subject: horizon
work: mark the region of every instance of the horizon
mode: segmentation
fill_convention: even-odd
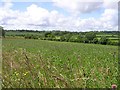
[[[60,2],[59,0],[53,0],[49,2],[36,2],[38,1],[32,2],[15,2],[14,0],[10,0],[6,2],[6,0],[0,0],[0,25],[4,27],[4,29],[9,30],[15,29],[13,30],[19,29],[36,30],[40,31],[43,30],[48,31],[55,30],[59,30],[64,31],[64,30],[72,32],[78,32],[97,31],[118,31],[118,2],[114,2],[105,0],[101,0],[101,2],[95,2],[95,0],[92,0],[92,2],[88,2],[89,1],[85,0],[86,2],[84,2],[77,0],[74,1],[64,0]]]
[[[108,31],[110,30],[106,31],[105,30],[101,31],[97,31],[99,30],[93,31],[73,31],[61,30],[50,30],[52,31],[46,30],[36,30],[24,29],[18,29],[14,30],[16,29],[9,30],[5,29],[7,30],[4,29],[4,30],[9,32],[10,31],[14,31],[12,32],[16,31],[25,32],[23,31],[27,32],[25,31],[32,32],[69,32],[74,33],[75,32],[79,33],[90,32],[120,32],[119,30],[115,31]]]

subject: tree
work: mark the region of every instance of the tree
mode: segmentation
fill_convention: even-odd
[[[93,43],[97,44],[98,43],[98,39],[96,38],[94,38],[93,41]]]
[[[46,32],[44,35],[46,39],[51,40],[54,38],[55,38],[55,35],[51,33],[53,32]]]
[[[5,38],[5,31],[1,25],[0,27],[0,36],[1,36]]]
[[[71,42],[76,42],[76,38],[73,36],[68,40]]]
[[[66,41],[65,36],[61,36],[60,39],[60,41],[65,41],[65,39]]]
[[[32,35],[28,34],[23,37],[26,39],[39,39],[39,36],[35,35]]]
[[[49,32],[45,32],[44,36],[46,37],[50,37],[51,33]]]
[[[83,42],[83,40],[84,36],[80,33],[77,37],[77,42]]]
[[[96,39],[96,33],[94,32],[89,32],[85,34],[85,36],[87,39],[87,41],[88,39],[90,43],[95,37]]]
[[[64,41],[68,42],[69,40],[72,36],[72,35],[68,33],[69,34],[66,34],[62,36],[60,36],[60,41]]]
[[[73,36],[69,33],[63,36],[65,36],[65,41],[67,41],[68,43],[69,39]]]
[[[83,42],[85,43],[89,43],[89,40],[85,37],[84,39],[83,37]]]
[[[102,36],[99,41],[100,44],[106,45],[108,42],[108,38],[106,36]]]

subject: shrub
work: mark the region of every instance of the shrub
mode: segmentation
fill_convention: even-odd
[[[85,36],[87,39],[88,40],[91,42],[96,36],[97,35],[93,32],[89,32],[85,34]]]
[[[60,39],[60,41],[65,41],[66,40],[65,36],[61,36]]]
[[[109,40],[107,44],[109,45],[113,45],[118,46],[119,44],[119,42],[110,41]]]
[[[74,36],[73,36],[68,40],[71,42],[77,42],[77,38]]]
[[[98,43],[98,39],[96,38],[94,38],[92,42],[96,44]]]
[[[89,43],[89,40],[87,38],[83,38],[83,42],[85,43]]]
[[[77,42],[83,42],[83,38],[78,37],[77,40]]]
[[[31,35],[27,34],[27,36],[26,34],[24,38],[27,39],[38,39],[39,37],[35,35]]]
[[[107,37],[106,36],[102,36],[99,41],[100,44],[106,45],[108,42],[109,41]]]

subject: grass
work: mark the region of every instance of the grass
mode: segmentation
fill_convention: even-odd
[[[102,36],[111,37],[118,37],[118,35],[106,34],[99,34],[96,36],[100,37]]]
[[[44,88],[48,87],[49,88],[71,88],[75,87],[84,88],[111,88],[111,85],[114,84],[118,85],[117,79],[118,75],[118,47],[116,46],[87,44],[79,43],[63,42],[45,41],[39,40],[35,40],[29,39],[31,40],[19,39],[4,39],[3,42],[3,74],[2,72],[3,78],[3,82],[2,86],[6,88],[11,88],[9,87],[16,88]]]

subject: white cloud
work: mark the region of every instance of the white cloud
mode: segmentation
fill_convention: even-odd
[[[106,0],[102,0],[104,1],[103,6],[104,8],[109,9],[118,9],[118,2],[119,0],[110,1]]]
[[[101,19],[100,17],[101,22],[105,22],[107,24],[111,24],[109,25],[116,26],[118,23],[118,11],[113,9],[106,9],[102,15]]]
[[[13,18],[17,18],[18,14],[18,11],[14,11],[10,8],[14,5],[10,2],[7,2],[3,4],[2,5],[0,8],[0,24],[6,24],[7,22],[8,21]]]
[[[32,24],[36,23],[40,24],[44,23],[48,23],[46,21],[49,15],[49,13],[46,9],[39,7],[36,5],[32,4],[31,6],[27,8],[27,12],[25,12],[25,13],[30,20],[33,21]],[[29,22],[30,24],[30,21]]]
[[[96,0],[86,0],[82,1],[78,0],[70,0],[72,1],[68,0],[52,0],[54,1],[54,5],[58,7],[62,8],[68,11],[69,12],[76,14],[83,13],[87,13],[97,10],[101,7],[102,4],[103,3],[97,0],[99,2],[96,2]]]
[[[17,18],[13,19],[11,19],[6,23],[9,24],[21,24],[25,25],[29,24],[33,25],[31,24],[37,24],[42,25],[43,24],[47,24],[47,21],[46,21],[49,15],[49,12],[47,10],[37,6],[37,5],[32,4],[32,5],[26,8],[28,9],[24,12],[22,12],[18,11],[17,13],[19,14],[15,16]]]
[[[106,9],[102,15],[101,16],[101,17],[96,19],[96,18],[81,19],[80,18],[76,20],[76,27],[81,30],[86,30],[84,31],[89,30],[99,30],[97,31],[104,30],[113,30],[117,31],[118,29],[117,30],[118,24],[118,20],[117,22],[118,18],[117,15],[117,11],[112,9]]]
[[[49,24],[52,26],[57,26],[55,25],[59,26],[58,22],[59,24],[60,22],[60,21],[64,16],[57,11],[55,10],[54,10],[50,12],[49,20]]]
[[[65,10],[74,14],[81,14],[93,12],[93,11],[98,10],[98,11],[102,8],[104,8],[105,9],[103,13],[100,18],[96,19],[94,18],[82,19],[78,18],[80,19],[76,19],[76,22],[74,22],[77,29],[86,30],[96,30],[94,29],[100,30],[98,29],[103,30],[117,30],[117,28],[116,28],[118,25],[118,9],[117,11],[118,5],[117,5],[118,0],[114,1],[115,2],[111,1],[103,0],[99,1],[93,0],[88,0],[90,1],[86,0],[82,1],[78,0],[71,1],[67,0],[61,0],[63,1],[56,0],[52,0],[55,1],[54,5],[58,7],[63,8]]]

